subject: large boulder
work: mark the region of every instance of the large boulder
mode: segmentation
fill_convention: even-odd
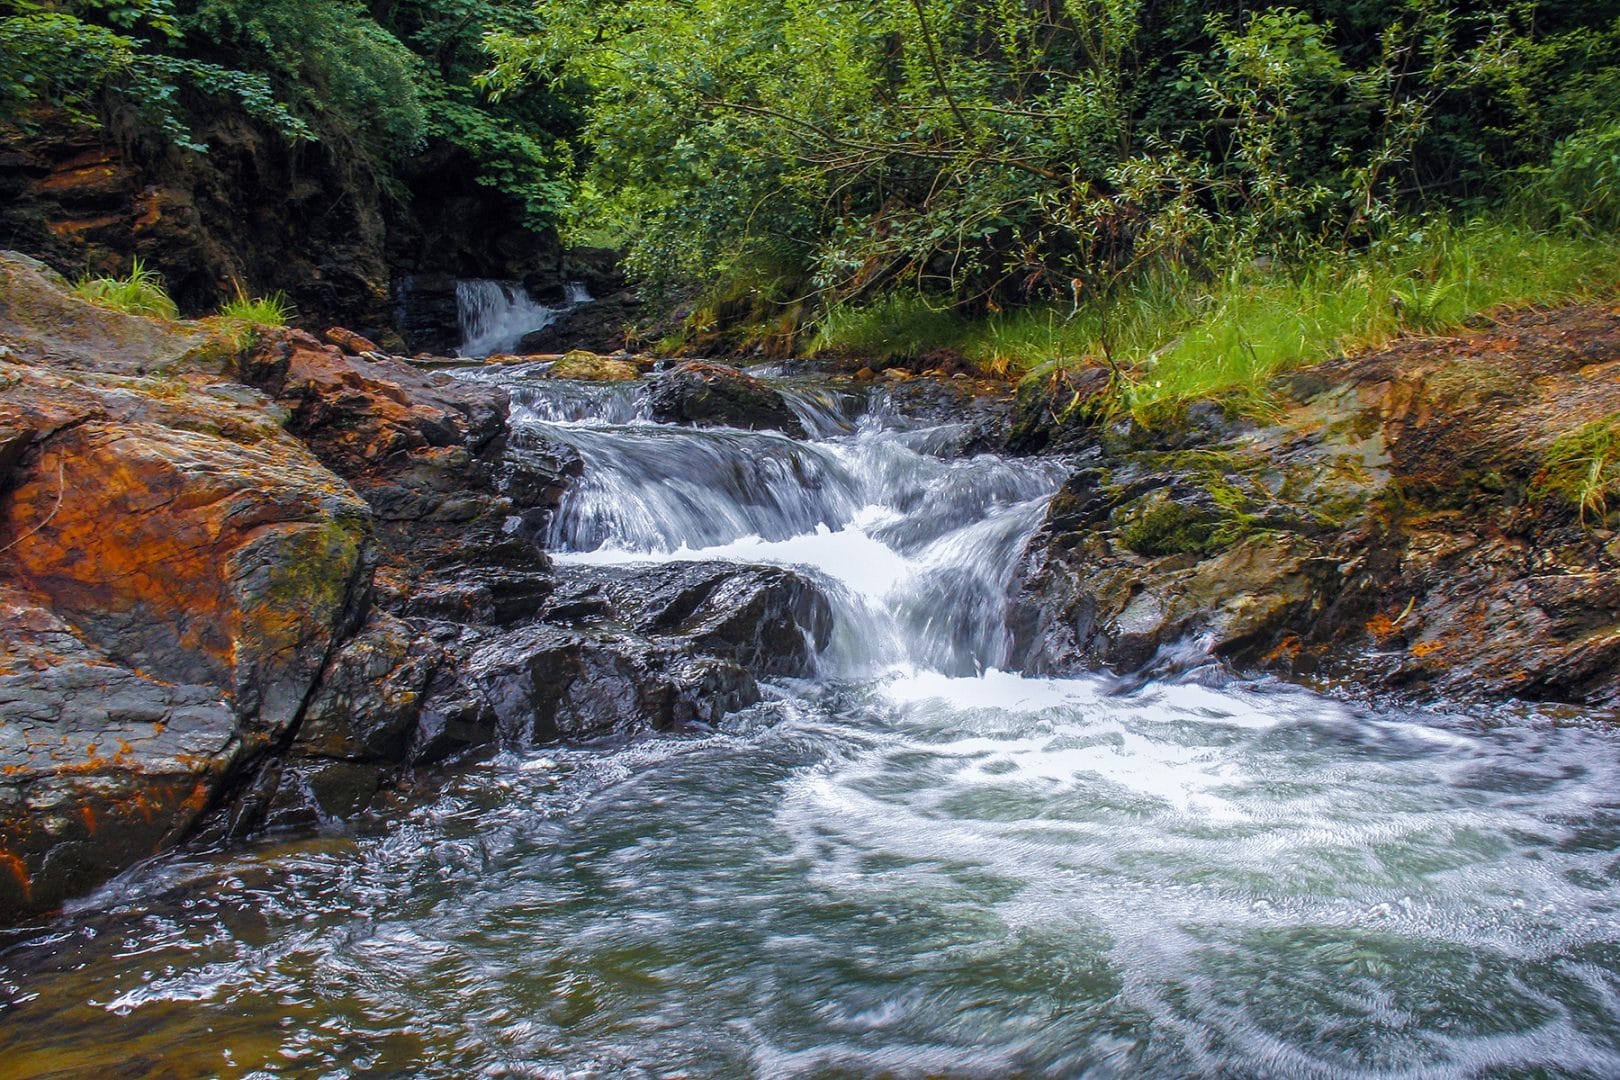
[[[189,348],[197,329],[92,309],[25,262],[0,258],[11,292],[0,315],[0,430],[8,431],[0,506],[0,576],[7,588],[0,623],[7,650],[0,694],[0,858],[14,881],[0,896],[0,912],[50,906],[181,836],[245,766],[290,738],[329,658],[364,613],[374,558],[370,509],[280,425],[286,414],[255,390],[221,381],[217,355]],[[65,312],[36,327],[39,311]]]

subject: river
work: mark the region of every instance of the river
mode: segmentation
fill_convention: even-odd
[[[586,462],[547,539],[561,569],[703,558],[796,566],[815,576],[833,604],[837,624],[814,678],[770,683],[766,699],[708,730],[590,747],[504,751],[447,771],[433,790],[349,831],[166,857],[125,876],[56,918],[0,941],[0,1076],[847,1077],[889,1076],[1542,1077],[1620,1076],[1620,735],[1581,713],[1513,706],[1419,711],[1352,703],[1274,681],[1240,679],[1186,651],[1152,680],[1034,679],[1007,672],[1004,614],[1015,564],[1065,471],[1060,462],[957,454],[961,430],[907,420],[877,395],[866,401],[785,383],[812,437],[658,426],[643,417],[634,387],[545,383],[518,367],[488,375],[513,387],[518,437],[568,443]]]

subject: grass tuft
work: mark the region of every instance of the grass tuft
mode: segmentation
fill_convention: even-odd
[[[1609,514],[1610,500],[1620,496],[1620,414],[1578,427],[1558,438],[1549,449],[1542,469],[1531,488],[1532,498],[1558,497],[1576,508],[1582,524],[1587,524],[1589,515],[1596,525],[1602,525]]]
[[[86,300],[128,314],[166,319],[177,318],[179,310],[164,288],[160,276],[143,265],[140,258],[132,259],[130,274],[123,277],[100,276],[80,278],[74,285],[75,293]]]
[[[284,293],[278,291],[262,297],[250,298],[241,285],[237,283],[235,296],[221,304],[217,313],[223,319],[255,326],[284,327],[296,314],[296,309]]]

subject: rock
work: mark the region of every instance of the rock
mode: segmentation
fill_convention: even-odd
[[[817,654],[826,646],[831,632],[832,612],[824,596],[806,576],[782,568],[719,563],[677,562],[602,570],[571,568],[551,604],[553,614],[574,607],[644,635],[680,638],[694,650],[734,662],[757,675],[802,676],[812,673]]]
[[[615,737],[713,724],[725,714],[761,700],[755,675],[809,675],[831,631],[830,606],[807,578],[788,570],[722,563],[692,563],[637,567],[628,574],[570,567],[543,614],[545,621],[494,633],[482,627],[457,627],[444,634],[444,660],[424,697],[413,757],[431,761],[493,739],[511,747]]]
[[[519,342],[518,351],[528,353],[554,353],[582,350],[597,352],[611,352],[625,347],[628,337],[627,330],[639,317],[642,305],[635,293],[623,290],[610,294],[593,289],[593,294],[602,298],[569,308],[548,325],[525,336]]]
[[[325,341],[353,355],[382,352],[379,346],[366,337],[344,328],[335,326],[327,329],[322,336]]]
[[[587,351],[576,350],[559,357],[546,374],[552,378],[610,382],[634,380],[641,377],[642,371],[635,363],[622,358],[601,356]]]
[[[188,371],[223,372],[235,352],[234,342],[222,332],[195,324],[133,316],[89,302],[72,293],[66,281],[42,263],[15,252],[0,252],[0,338],[11,350],[13,362],[50,367],[67,371],[94,372],[130,376],[166,376]]]
[[[145,674],[115,660],[19,589],[0,585],[0,631],[6,646],[0,657],[0,837],[0,924],[32,911],[50,909],[182,838],[200,817],[245,749],[235,714],[214,685],[172,681]]]
[[[1294,400],[1268,425],[1236,422],[1216,410],[1168,432],[1134,430],[1126,440],[1095,428],[1073,442],[1087,460],[1052,502],[1046,523],[1025,554],[1014,613],[1015,658],[1034,672],[1060,672],[1101,666],[1134,671],[1171,646],[1189,641],[1242,667],[1443,699],[1523,698],[1601,706],[1620,704],[1620,561],[1602,533],[1581,526],[1576,506],[1536,491],[1549,448],[1560,434],[1620,413],[1620,314],[1594,307],[1518,315],[1483,334],[1404,341],[1383,352],[1326,364],[1288,379]]]
[[[1075,369],[1059,369],[1046,376],[1029,376],[1019,383],[1012,408],[1012,414],[1003,445],[1008,452],[1018,454],[1058,453],[1071,452],[1095,440],[1096,417],[1092,406],[1106,393],[1110,380],[1109,371],[1098,366]]]
[[[533,746],[558,740],[577,741],[714,723],[725,713],[759,701],[759,691],[751,675],[739,665],[710,657],[692,656],[682,648],[650,643],[633,635],[537,625],[486,639],[472,649],[461,665],[461,679],[477,691],[485,719],[504,746]]]
[[[648,392],[653,418],[665,422],[702,426],[726,426],[754,430],[775,430],[794,437],[805,437],[804,427],[780,394],[763,382],[735,368],[703,361],[684,361],[657,379]]]

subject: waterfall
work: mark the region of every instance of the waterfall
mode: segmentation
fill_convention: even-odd
[[[1006,664],[1005,610],[1013,566],[1062,477],[1055,462],[951,456],[940,428],[917,428],[885,408],[852,415],[852,403],[802,390],[787,397],[818,437],[800,441],[772,432],[676,427],[650,423],[637,409],[638,398],[622,384],[590,387],[564,382],[514,387],[514,425],[520,434],[567,444],[585,463],[552,523],[547,545],[560,562],[602,565],[671,560],[714,560],[785,565],[816,577],[840,614],[824,669],[837,676],[870,676],[892,666],[966,676]]]
[[[457,282],[458,319],[462,337],[461,354],[472,357],[483,357],[516,349],[524,336],[551,325],[562,315],[593,301],[587,288],[578,282],[566,285],[564,303],[555,306],[536,303],[519,283],[485,279],[469,279]]]

